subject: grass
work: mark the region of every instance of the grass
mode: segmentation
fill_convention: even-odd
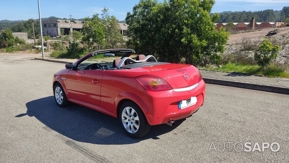
[[[232,72],[245,73],[251,75],[263,75],[267,77],[276,77],[289,78],[289,73],[285,72],[285,69],[282,67],[272,64],[268,66],[263,69],[260,66],[256,65],[245,65],[232,63],[229,63],[222,65],[222,67],[214,68],[206,67],[206,70],[212,70],[224,72]]]
[[[35,45],[32,44],[18,44],[20,45],[15,45],[5,48],[0,49],[0,52],[9,53],[21,51],[29,51],[33,50],[33,46]]]

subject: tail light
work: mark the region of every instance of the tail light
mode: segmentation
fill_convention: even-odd
[[[141,77],[137,77],[136,79],[144,89],[151,91],[160,91],[171,90],[172,88],[165,80],[159,77],[153,76],[139,76]]]

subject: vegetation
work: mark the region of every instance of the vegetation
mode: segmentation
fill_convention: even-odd
[[[124,43],[123,42],[123,36],[119,33],[120,29],[118,24],[118,20],[113,16],[108,15],[108,9],[104,8],[102,11],[101,18],[96,14],[95,16],[94,14],[92,18],[86,18],[84,21],[84,25],[82,31],[82,41],[87,49],[91,50],[103,48],[114,48],[118,46],[118,44]]]
[[[47,41],[50,39],[50,36],[43,36],[43,38],[46,42]]]
[[[104,45],[105,31],[105,27],[103,23],[101,21],[97,14],[96,14],[91,18],[85,18],[84,20],[84,24],[82,30],[83,38],[82,36],[82,41],[86,49],[92,51],[90,50],[98,49],[98,48],[103,46]]]
[[[31,46],[27,45],[26,45],[24,40],[17,37],[15,37],[12,35],[12,31],[10,29],[6,29],[0,33],[0,49],[6,49],[0,51],[7,52],[11,52],[15,51],[26,50],[31,48]]]
[[[8,29],[6,28],[11,28],[13,26],[19,23],[20,23],[24,21],[16,21],[4,20],[0,20],[0,31],[3,30]]]
[[[285,21],[286,24],[289,24],[289,19],[288,17]]]
[[[0,48],[5,48],[13,46],[15,43],[15,39],[13,35],[12,36],[12,31],[9,29],[7,29],[3,31],[0,33]]]
[[[284,8],[280,11],[268,10],[259,11],[255,12],[248,11],[236,12],[224,12],[220,13],[220,17],[218,22],[246,22],[250,21],[254,16],[256,19],[256,21],[263,22],[285,21],[287,17],[288,19],[289,17],[289,7],[282,7]]]
[[[124,42],[122,34],[120,32],[120,28],[118,24],[118,20],[113,16],[108,15],[108,9],[104,8],[102,11],[102,21],[104,25],[106,30],[105,31],[105,37],[104,42],[105,40],[105,48],[114,48],[118,46],[118,44],[123,44]]]
[[[61,43],[63,42],[57,41],[55,41],[51,43],[51,48],[52,46],[53,50],[57,50],[61,51],[65,50],[65,46]]]
[[[39,21],[37,20],[29,19],[29,20],[21,22],[16,24],[9,28],[14,32],[26,32],[28,33],[28,37],[30,38],[34,38],[33,32],[32,25],[34,25],[35,37],[39,39],[40,33]]]
[[[228,62],[230,63],[225,64],[220,67],[214,68],[210,67],[206,67],[207,70],[212,70],[224,72],[232,72],[245,73],[251,75],[256,75],[254,74],[263,75],[269,77],[278,77],[289,78],[289,73],[286,73],[285,71],[285,67],[275,64],[271,64],[268,66],[264,68],[261,67],[257,65],[249,65],[234,63]]]
[[[33,47],[33,45],[27,44],[26,45],[24,40],[17,37],[15,37],[12,35],[12,31],[9,29],[7,29],[0,33],[0,51],[3,52],[7,52],[22,51],[31,50]]]
[[[56,42],[55,44],[53,45],[57,47],[57,50],[54,50],[50,55],[50,56],[60,58],[79,58],[84,55],[88,53],[88,51],[85,51],[84,48],[81,48],[79,43],[77,42],[71,42],[67,48],[66,49],[62,49],[60,45],[59,47]]]
[[[211,9],[214,4],[214,0],[171,0],[168,2],[164,1],[162,4],[156,0],[142,0],[133,8],[133,12],[127,14],[126,21],[129,26],[128,29],[128,38],[129,36],[128,46],[136,49],[140,53],[156,55],[161,61],[180,62],[183,58],[186,63],[191,63],[201,65],[217,62],[220,58],[219,53],[224,52],[225,47],[229,34],[225,29],[216,30],[214,23],[218,20],[218,15],[216,14],[210,16]]]
[[[276,45],[274,47],[271,42],[266,39],[265,38],[257,50],[255,51],[254,58],[258,65],[262,67],[263,68],[269,64],[272,60],[277,58],[278,52],[280,49],[280,47]]]
[[[232,32],[234,30],[234,26],[233,22],[228,22],[228,23],[225,28],[227,28],[225,29],[229,32]]]
[[[289,78],[288,67],[286,64],[281,64],[274,60],[277,56],[279,50],[279,46],[274,45],[278,43],[273,40],[271,41],[266,39],[260,42],[247,39],[242,41],[242,46],[236,54],[226,55],[222,56],[221,64],[217,66],[211,65],[207,65],[206,68],[208,70],[213,70],[225,72],[234,72],[245,73],[250,75],[255,74],[271,77],[280,77]],[[254,57],[246,54],[250,51],[255,53]]]
[[[75,42],[79,42],[82,38],[82,33],[78,31],[73,31],[72,33],[73,39]]]
[[[282,11],[281,12],[281,21],[285,21],[288,17],[289,19],[289,6],[287,7],[283,7]]]
[[[102,11],[101,18],[96,14],[91,18],[85,18],[83,27],[81,32],[75,31],[74,30],[72,36],[74,40],[69,40],[67,36],[63,37],[63,41],[69,41],[69,45],[66,47],[59,42],[52,43],[52,46],[55,51],[50,55],[54,57],[65,58],[78,58],[82,56],[90,51],[93,51],[97,49],[109,48],[113,48],[123,46],[123,38],[119,31],[120,31],[117,19],[113,16],[108,15],[108,9],[104,8]],[[103,56],[97,56],[102,58]]]

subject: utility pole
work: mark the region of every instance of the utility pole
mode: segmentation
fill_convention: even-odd
[[[34,23],[34,19],[32,19],[32,26],[33,34],[34,42],[34,46],[36,44],[35,35]]]
[[[44,58],[44,50],[43,39],[42,24],[41,17],[40,4],[40,0],[38,0],[38,11],[39,17],[40,29],[41,41],[42,55],[43,60]]]
[[[69,17],[70,15],[70,40],[72,43],[73,39],[73,34],[72,21],[72,15],[70,13]]]

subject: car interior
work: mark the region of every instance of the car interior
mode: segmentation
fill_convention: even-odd
[[[121,57],[123,58],[113,60],[113,62],[98,62],[95,60],[89,60],[90,57],[84,60],[78,64],[77,69],[78,70],[99,70],[118,69],[130,69],[137,66],[128,66],[126,65],[134,64],[138,64],[137,67],[148,65],[149,65],[148,63],[140,65],[142,64],[140,63],[149,62],[157,62],[157,60],[154,56],[150,55],[146,56],[143,54],[139,54],[141,55],[138,55],[134,58],[130,58],[129,56]],[[91,56],[93,57],[93,53]]]

